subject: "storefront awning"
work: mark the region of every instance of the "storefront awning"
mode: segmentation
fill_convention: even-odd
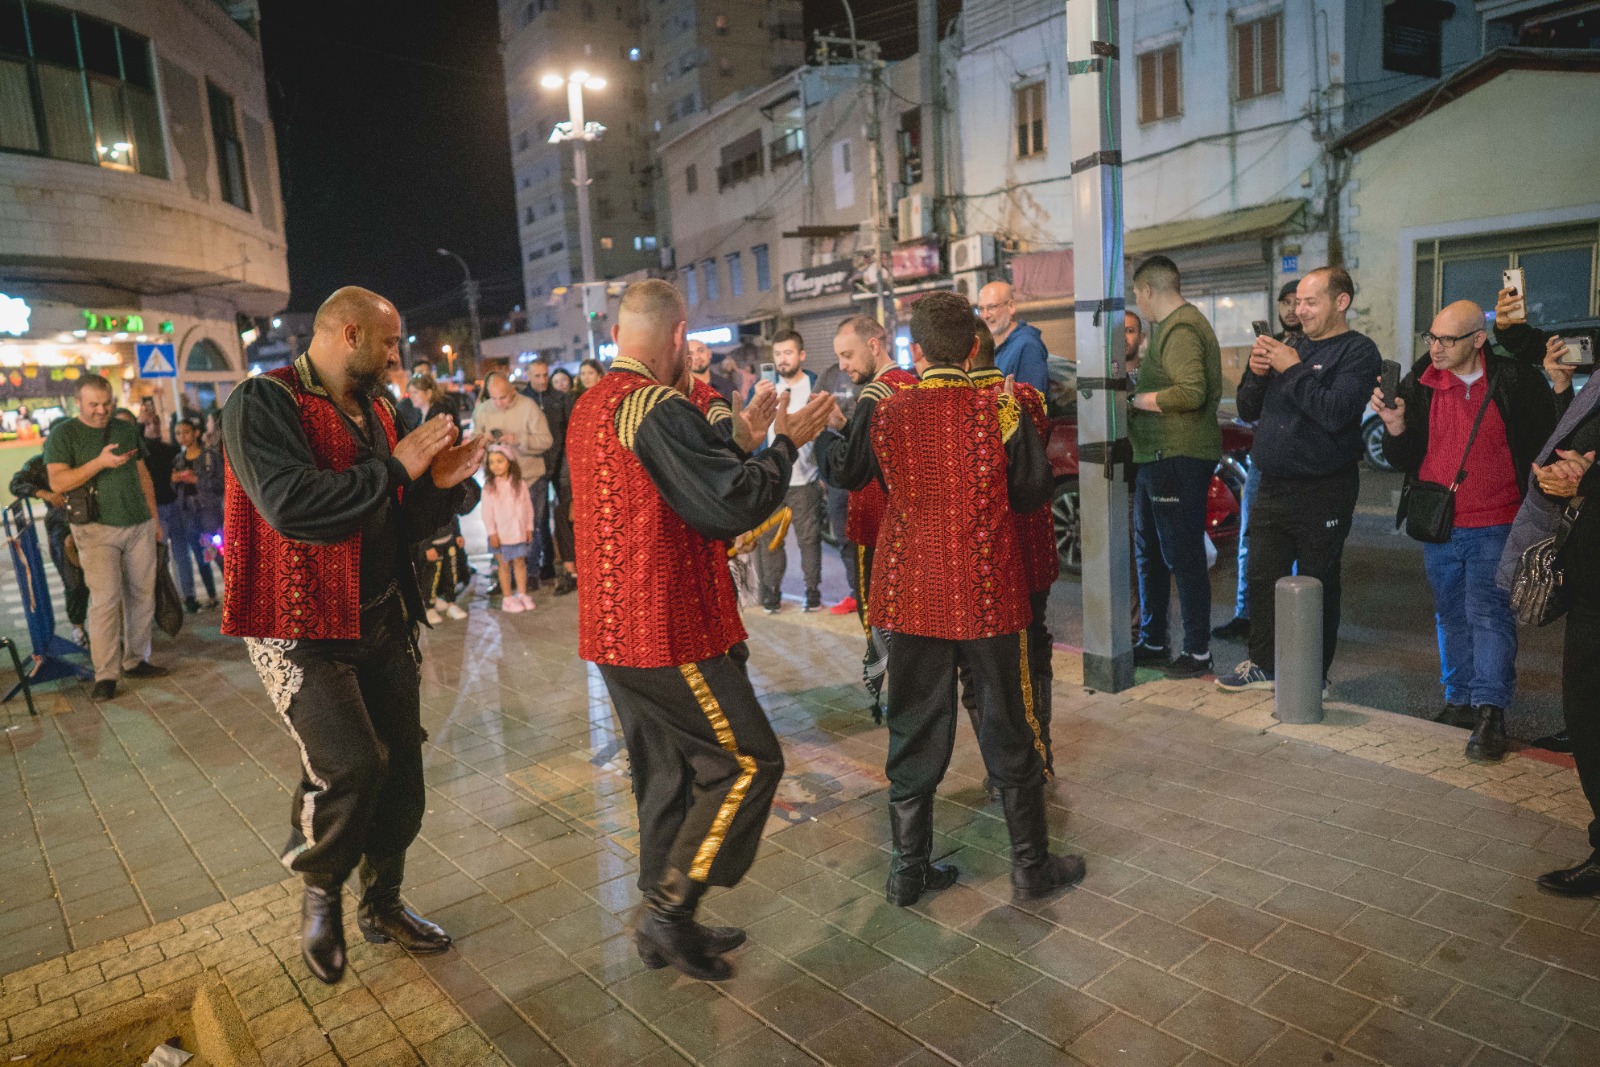
[[[1124,251],[1127,256],[1138,257],[1191,246],[1271,236],[1284,231],[1297,221],[1308,205],[1305,199],[1291,199],[1224,213],[1201,219],[1172,222],[1129,231],[1124,240]]]

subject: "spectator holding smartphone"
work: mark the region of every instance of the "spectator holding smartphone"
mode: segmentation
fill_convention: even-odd
[[[1507,747],[1504,714],[1514,694],[1517,634],[1508,594],[1496,584],[1495,573],[1527,487],[1527,473],[1557,421],[1552,388],[1535,368],[1491,352],[1483,309],[1470,301],[1459,301],[1441,309],[1424,338],[1429,358],[1419,361],[1400,384],[1395,398],[1384,397],[1383,388],[1374,389],[1370,405],[1384,423],[1383,453],[1393,468],[1406,474],[1408,487],[1418,481],[1450,486],[1465,471],[1455,493],[1455,519],[1447,542],[1422,544],[1425,569],[1434,596],[1444,698],[1440,720],[1474,728],[1465,748],[1468,759],[1497,762]]]

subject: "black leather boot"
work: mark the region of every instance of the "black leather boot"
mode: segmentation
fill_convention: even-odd
[[[1508,744],[1504,724],[1504,710],[1498,706],[1486,704],[1477,707],[1478,721],[1466,745],[1466,757],[1472,760],[1483,762],[1499,761],[1506,753]]]
[[[328,875],[304,875],[305,887],[302,909],[302,957],[313,976],[328,985],[339,983],[345,969],[346,957],[342,915],[342,881]]]
[[[648,965],[656,956],[690,977],[707,981],[724,981],[732,976],[732,968],[726,961],[710,952],[701,932],[704,928],[694,921],[694,912],[707,886],[668,866],[657,884],[645,892],[645,915],[636,930],[636,946]]]
[[[396,943],[409,952],[423,954],[443,952],[451,945],[453,939],[438,926],[423,919],[405,907],[399,895],[404,873],[404,852],[393,856],[380,858],[364,857],[358,870],[363,891],[358,913],[358,927],[367,941],[375,944]]]
[[[1572,868],[1550,872],[1537,878],[1536,883],[1541,888],[1559,895],[1577,897],[1591,897],[1600,896],[1600,850],[1596,850],[1587,860]]]
[[[747,939],[746,931],[742,928],[727,926],[706,926],[696,922],[695,926],[708,955],[720,956],[743,945]],[[647,909],[641,909],[635,921],[635,945],[640,958],[650,970],[668,966],[669,962],[653,945],[639,936],[638,929],[647,913]]]
[[[892,905],[906,907],[916,903],[924,892],[943,890],[955,885],[959,872],[953,865],[936,865],[931,862],[933,794],[924,794],[889,803],[893,839],[891,867],[886,886],[886,900]]]
[[[1011,844],[1012,865],[1011,880],[1014,900],[1023,901],[1041,898],[1080,881],[1087,871],[1083,858],[1077,855],[1053,856],[1048,852],[1048,825],[1043,786],[1002,789],[1002,801]]]

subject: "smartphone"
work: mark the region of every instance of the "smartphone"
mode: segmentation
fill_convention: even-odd
[[[771,363],[762,363],[760,366],[760,375],[761,379],[769,382],[776,386],[778,380],[776,371],[775,364]]]
[[[1251,327],[1256,337],[1271,336],[1270,323],[1265,320],[1252,320]]]
[[[1567,347],[1567,352],[1559,361],[1561,366],[1582,367],[1591,367],[1594,363],[1593,339],[1589,334],[1571,337],[1562,337],[1563,341]]]
[[[1382,391],[1385,407],[1392,409],[1397,407],[1398,390],[1401,376],[1401,369],[1398,363],[1390,360],[1383,360],[1381,367],[1380,387]]]
[[[1502,271],[1502,287],[1510,290],[1515,302],[1515,310],[1507,313],[1502,320],[1505,324],[1516,324],[1525,323],[1527,309],[1525,272],[1524,268],[1512,268]]]

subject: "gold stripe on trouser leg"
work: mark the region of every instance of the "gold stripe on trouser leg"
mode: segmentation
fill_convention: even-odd
[[[722,803],[705,838],[696,853],[688,874],[695,881],[704,882],[709,878],[711,867],[755,775],[757,768],[753,758],[740,752],[730,725],[703,675],[696,664],[684,664],[679,669],[711,726],[721,747],[732,754],[741,769],[741,773]]]
[[[1053,776],[1050,770],[1050,755],[1043,739],[1040,725],[1035,713],[1035,701],[1031,674],[1027,631],[1023,630],[1019,635],[1020,643],[1020,663],[1021,685],[1025,718],[1033,733],[1033,744],[1044,763],[1044,772],[1047,780]]]
[[[870,625],[868,609],[868,588],[869,576],[867,572],[866,555],[866,546],[857,544],[858,566],[858,586],[860,597],[858,616],[862,624],[864,633],[870,637]]]

